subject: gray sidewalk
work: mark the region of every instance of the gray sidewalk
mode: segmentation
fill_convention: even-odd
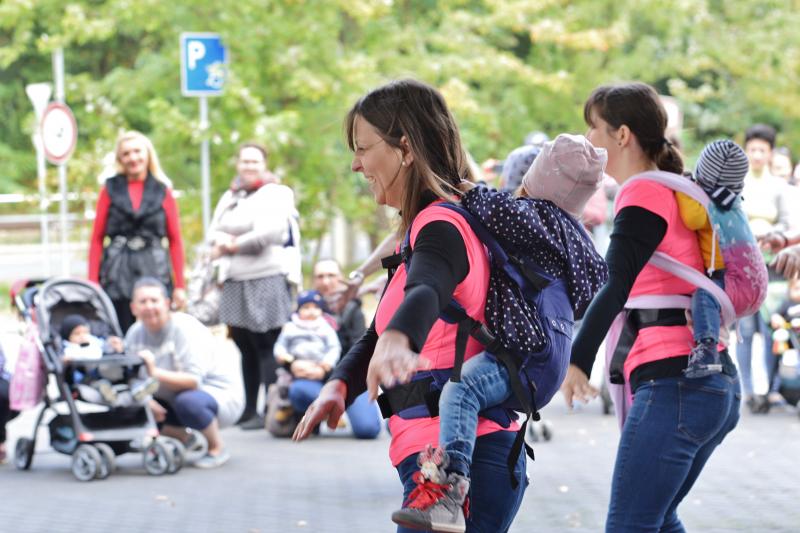
[[[209,472],[187,467],[174,476],[150,477],[141,468],[139,455],[119,457],[119,470],[105,481],[77,482],[69,471],[69,458],[50,449],[43,431],[30,472],[17,471],[11,464],[0,467],[0,532],[98,532],[102,531],[195,532],[393,532],[389,514],[400,504],[401,486],[387,458],[388,436],[384,433],[378,441],[355,441],[344,432],[322,436],[300,444],[274,439],[264,432],[245,432],[233,427],[223,432],[234,458],[224,467]],[[798,493],[800,474],[800,422],[793,412],[784,411],[762,416],[744,415],[739,426],[714,455],[699,481],[679,510],[688,531],[798,531],[800,524]],[[554,426],[554,440],[536,445],[537,460],[527,468],[532,481],[512,531],[601,531],[603,526],[618,431],[614,417],[600,415],[600,403],[593,403],[574,413],[567,412],[559,397],[543,412]],[[28,412],[10,424],[9,444],[30,431],[31,417]]]
[[[173,476],[149,477],[142,468],[140,456],[131,454],[118,458],[118,471],[104,481],[78,482],[70,473],[70,458],[50,449],[45,428],[41,429],[31,470],[22,473],[11,464],[0,466],[0,532],[210,532],[214,533],[343,532],[366,533],[395,531],[388,516],[402,501],[401,485],[388,459],[388,435],[384,432],[377,441],[356,441],[344,429],[299,444],[272,438],[265,431],[245,432],[233,427],[222,432],[233,458],[221,469],[205,471],[187,467]],[[758,416],[743,413],[740,424],[715,453],[694,488],[678,510],[688,531],[800,532],[800,422],[794,409]],[[602,531],[608,501],[612,468],[619,434],[615,417],[602,415],[599,400],[570,413],[559,394],[542,413],[554,426],[553,440],[535,445],[537,461],[527,464],[531,483],[511,532]],[[19,436],[31,436],[34,412],[25,412],[8,425],[10,450]],[[0,334],[5,348],[13,352],[18,324],[6,314],[0,314]],[[220,354],[235,363],[239,356],[230,341]]]

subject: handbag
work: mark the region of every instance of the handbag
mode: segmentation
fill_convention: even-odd
[[[283,368],[279,368],[276,372],[277,377],[276,382],[270,385],[267,392],[265,425],[268,432],[278,438],[287,438],[292,436],[298,424],[298,419],[293,409],[290,401],[288,397],[288,390],[293,378],[289,372]]]
[[[218,280],[216,263],[211,258],[210,249],[204,249],[199,251],[197,259],[190,272],[187,287],[187,312],[206,326],[212,326],[220,324],[219,311],[222,287]]]
[[[14,373],[11,377],[9,392],[9,401],[11,410],[21,411],[35,407],[42,399],[45,391],[46,375],[43,366],[43,361],[35,337],[36,333],[28,331],[20,347]]]

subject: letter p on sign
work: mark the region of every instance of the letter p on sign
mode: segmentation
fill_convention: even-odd
[[[188,55],[189,69],[194,71],[197,67],[197,61],[201,59],[205,56],[206,48],[202,41],[190,40],[192,41],[188,41]]]

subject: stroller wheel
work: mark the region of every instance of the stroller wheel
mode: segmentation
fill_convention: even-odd
[[[147,445],[143,452],[143,465],[148,474],[157,476],[168,472],[170,468],[174,466],[170,453],[163,441],[156,439]]]
[[[539,434],[536,427],[536,422],[531,422],[528,426],[526,431],[528,440],[529,442],[534,443],[539,442],[540,438],[539,439]]]
[[[600,393],[602,404],[602,411],[604,415],[608,415],[612,413],[613,408],[613,404],[608,387],[604,379],[601,389]]]
[[[101,457],[101,468],[97,475],[97,479],[105,479],[116,470],[116,462],[115,460],[116,456],[112,448],[108,444],[102,443],[96,443],[95,446],[99,452]]]
[[[191,464],[205,456],[208,450],[208,444],[207,440],[203,434],[196,430],[190,430],[185,446],[184,462]]]
[[[543,437],[545,441],[550,441],[553,436],[553,427],[551,421],[541,421],[542,426],[541,429],[542,433],[542,437]]]
[[[73,475],[80,481],[89,481],[95,478],[102,471],[102,458],[99,451],[93,446],[89,444],[80,444],[72,454],[72,463],[71,467]]]
[[[16,443],[14,461],[16,467],[21,470],[26,470],[30,468],[34,451],[34,441],[28,438],[23,437],[18,439]]]
[[[183,467],[185,458],[186,451],[184,445],[179,440],[167,437],[160,437],[167,449],[171,457],[171,462],[170,467],[167,472],[173,474],[179,471]]]

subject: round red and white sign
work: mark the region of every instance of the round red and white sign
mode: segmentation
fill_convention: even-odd
[[[77,137],[77,124],[74,116],[68,105],[58,102],[51,102],[43,113],[41,124],[42,139],[46,157],[52,164],[62,164],[68,161],[76,147]]]

